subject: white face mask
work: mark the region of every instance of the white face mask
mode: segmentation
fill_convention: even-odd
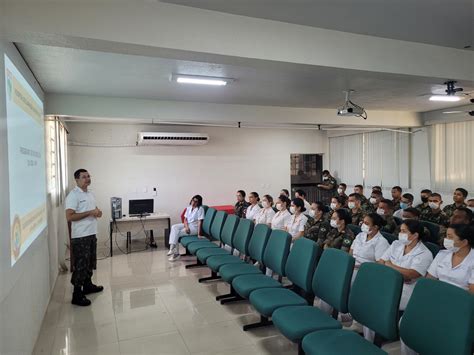
[[[377,202],[376,198],[371,197],[369,200],[371,204],[375,204]]]
[[[341,194],[343,193],[343,189],[342,188],[338,188],[337,191],[340,195]]]
[[[378,214],[382,216],[386,213],[385,212],[384,209],[380,208],[378,208],[376,212]]]
[[[315,211],[312,209],[310,209],[309,212],[309,214],[311,217],[315,217]]]
[[[293,206],[290,206],[290,212],[293,214],[295,214],[296,210],[297,209]]]
[[[399,233],[398,238],[398,239],[403,245],[407,245],[410,244],[410,240],[408,238],[408,234],[404,233]]]
[[[269,206],[269,205],[268,201],[262,201],[262,204],[263,208],[268,208]]]
[[[355,207],[355,202],[348,202],[348,205],[349,209],[354,209]]]
[[[429,207],[432,209],[437,209],[441,206],[437,203],[433,202],[429,202]]]
[[[331,227],[334,228],[338,228],[338,225],[336,220],[331,219],[330,222]]]
[[[323,176],[323,180],[325,181],[328,180],[329,177],[325,176]]]
[[[365,233],[369,233],[370,232],[370,228],[367,224],[363,223],[361,226],[361,231]]]
[[[283,210],[282,209],[282,207],[281,203],[277,203],[276,205],[276,209],[279,211]]]
[[[335,203],[331,203],[330,206],[331,209],[334,210],[337,208],[337,204]]]
[[[451,252],[455,253],[460,250],[460,247],[455,247],[454,244],[454,240],[446,238],[444,238],[443,242],[443,246],[449,251],[453,251]]]

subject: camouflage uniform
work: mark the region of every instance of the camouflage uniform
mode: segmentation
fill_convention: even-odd
[[[367,203],[362,205],[361,204],[361,209],[365,214],[374,213],[375,213],[376,210],[373,204],[371,204],[367,199]]]
[[[91,278],[97,262],[96,252],[97,248],[97,240],[96,235],[92,235],[83,237],[71,239],[71,248],[73,263],[73,271],[71,279],[71,283],[75,286],[80,287],[91,283]]]
[[[246,212],[247,209],[250,204],[246,201],[242,201],[244,202],[237,202],[234,207],[235,213],[235,215],[241,218],[245,218]]]
[[[351,210],[349,211],[351,216],[352,221],[351,224],[358,226],[360,225],[364,218],[366,214],[360,207],[355,213]]]
[[[355,237],[352,231],[346,226],[346,228],[343,232],[339,232],[339,230],[335,228],[332,228],[327,235],[324,244],[324,248],[335,248],[340,249],[344,251],[349,252],[350,248]]]
[[[400,205],[400,200],[392,200],[394,211],[396,211],[400,209],[401,208]]]
[[[321,185],[330,186],[332,185],[332,188],[330,190],[320,189],[321,195],[321,201],[326,204],[330,204],[331,198],[338,195],[337,192],[337,182],[335,178],[331,176],[328,179],[321,182]]]
[[[338,192],[337,196],[342,197],[344,202],[343,205],[343,207],[347,207],[348,199],[348,195],[344,194],[346,193],[339,194]]]
[[[463,203],[459,206],[455,205],[457,204],[455,203],[448,205],[443,208],[443,212],[449,217],[447,218],[451,218],[452,214],[453,214],[455,209],[459,207],[464,207],[468,206],[464,203]]]
[[[422,220],[437,224],[441,226],[448,226],[449,222],[449,219],[447,215],[442,211],[441,211],[436,214],[432,213],[434,212],[430,212],[430,213],[425,215],[422,219],[420,215],[420,218]]]
[[[393,216],[392,215],[388,215],[386,216],[382,216],[386,222],[386,224],[382,229],[383,232],[385,232],[393,234],[393,233],[397,226],[397,224],[395,221]]]
[[[314,241],[321,247],[322,247],[325,240],[327,234],[331,228],[329,222],[326,221],[323,216],[318,220],[314,219],[316,218],[309,217],[305,227],[304,233],[305,237]]]
[[[426,216],[431,213],[431,209],[428,204],[425,205],[422,203],[418,205],[415,208],[420,211],[420,220],[425,220]]]

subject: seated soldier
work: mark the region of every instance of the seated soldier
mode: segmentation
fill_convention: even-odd
[[[441,209],[442,203],[443,203],[441,195],[438,193],[432,193],[429,199],[429,206],[431,210],[429,213],[425,214],[421,213],[420,220],[423,220],[443,226],[447,226],[449,222],[449,219],[445,213]]]
[[[382,216],[386,223],[384,227],[382,229],[383,232],[393,233],[393,232],[397,226],[397,225],[393,217],[393,205],[391,200],[386,199],[382,199],[378,204],[377,213],[378,214]]]
[[[371,213],[376,212],[379,203],[383,198],[382,194],[381,192],[377,190],[373,190],[371,194],[371,196],[369,200],[370,204],[363,208],[365,213]]]
[[[402,188],[399,186],[394,186],[391,190],[392,200],[393,206],[393,210],[396,211],[400,209],[400,205],[402,194]]]
[[[342,208],[335,211],[331,217],[330,224],[332,228],[327,235],[325,240],[323,244],[323,249],[331,248],[335,248],[340,249],[344,251],[349,252],[350,248],[355,237],[352,231],[347,227],[351,222],[351,218],[347,210]]]
[[[418,205],[416,207],[420,212],[420,220],[424,220],[425,216],[431,212],[431,208],[429,206],[429,197],[431,196],[432,192],[432,191],[428,189],[425,189],[421,191],[420,198],[422,202]]]
[[[400,202],[400,209],[394,212],[394,217],[396,217],[402,219],[403,212],[405,209],[413,207],[414,196],[413,195],[409,193],[406,193],[402,195]]]
[[[446,206],[443,208],[443,212],[450,218],[452,215],[455,209],[461,207],[466,207],[465,199],[466,199],[468,195],[468,191],[463,188],[458,188],[454,191],[453,195],[453,199],[454,203]]]
[[[347,207],[347,203],[348,197],[346,193],[347,185],[344,183],[340,183],[337,190],[338,196],[342,197],[344,202],[343,205],[343,207]]]
[[[305,237],[314,241],[321,247],[323,247],[323,244],[326,238],[327,233],[330,231],[330,223],[326,220],[324,211],[325,207],[322,202],[318,201],[319,202],[312,203],[311,208],[309,214],[308,220],[305,226],[304,235]]]
[[[361,197],[361,205],[368,204],[369,202],[367,198],[365,197],[364,193],[364,189],[362,185],[359,184],[354,186],[354,193],[356,193],[360,195]]]
[[[453,224],[462,225],[468,225],[472,223],[473,221],[473,212],[469,209],[466,207],[460,207],[455,209],[449,221],[449,225],[455,225]],[[438,241],[440,245],[443,245],[444,238],[446,238],[447,228],[443,226],[440,228],[439,237],[439,241]]]
[[[335,210],[342,208],[344,208],[344,201],[343,197],[339,196],[331,197],[330,210],[327,216],[327,220],[330,220]]]
[[[362,209],[362,199],[360,194],[356,193],[353,193],[349,195],[348,202],[348,206],[352,222],[351,223],[351,224],[359,226],[363,221],[364,217],[366,214]]]

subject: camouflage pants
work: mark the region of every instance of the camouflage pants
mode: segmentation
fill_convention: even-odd
[[[97,257],[96,258],[97,240],[96,235],[91,235],[83,237],[71,239],[71,247],[73,262],[73,271],[71,279],[71,283],[75,286],[81,287],[92,278],[93,271],[96,267]]]

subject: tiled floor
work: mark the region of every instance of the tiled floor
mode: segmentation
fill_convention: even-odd
[[[184,258],[174,263],[168,263],[164,248],[125,255],[116,254],[112,257],[98,262],[95,282],[105,286],[104,292],[90,297],[92,303],[91,307],[81,308],[70,304],[72,287],[69,282],[70,274],[63,274],[59,277],[36,344],[34,354],[88,355],[99,354],[134,354],[215,354],[297,354],[297,347],[282,336],[272,326],[245,332],[241,328],[243,324],[255,321],[259,318],[246,301],[223,306],[216,302],[214,296],[229,291],[223,282],[199,284],[196,279],[209,272],[207,268],[184,269],[192,259]],[[393,354],[399,354],[398,342],[383,348]]]

